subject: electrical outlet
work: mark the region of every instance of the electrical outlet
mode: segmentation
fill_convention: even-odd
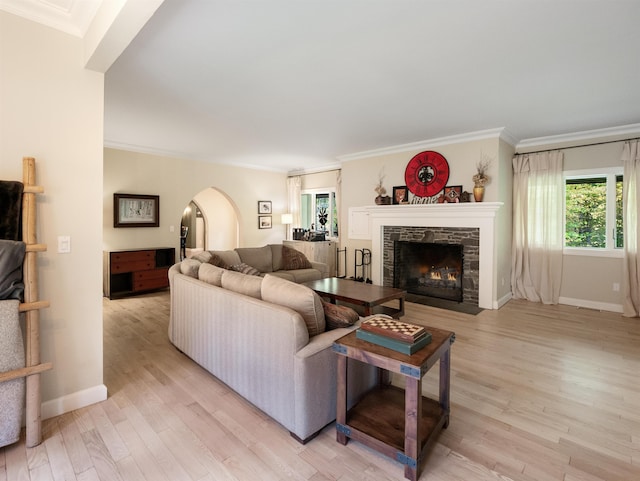
[[[618,283],[613,283],[613,291],[617,292],[620,291],[620,284]]]

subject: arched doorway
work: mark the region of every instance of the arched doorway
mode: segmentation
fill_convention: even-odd
[[[185,253],[187,257],[201,250],[226,250],[238,247],[240,237],[238,215],[238,209],[234,202],[223,192],[215,188],[210,187],[198,193],[184,210],[181,222],[182,231],[186,226],[188,229],[185,241]]]

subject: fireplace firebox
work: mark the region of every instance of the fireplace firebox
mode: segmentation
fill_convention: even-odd
[[[406,241],[394,241],[394,287],[406,290],[408,294],[440,298],[459,302],[463,302],[463,245],[459,244],[437,243]]]

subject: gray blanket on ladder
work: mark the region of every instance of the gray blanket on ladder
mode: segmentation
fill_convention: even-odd
[[[0,305],[0,373],[25,366],[25,355],[19,319],[19,300],[1,300]],[[0,447],[19,441],[25,399],[25,378],[20,378],[0,383]]]

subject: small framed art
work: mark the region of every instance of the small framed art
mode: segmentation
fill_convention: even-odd
[[[458,203],[462,200],[460,198],[462,194],[462,186],[446,186],[444,190],[444,202],[451,203]]]
[[[144,195],[134,194],[114,193],[114,227],[159,227],[159,195]]]
[[[393,186],[393,204],[408,204],[408,190],[407,186]]]
[[[258,201],[258,214],[272,214],[272,202],[270,201]]]
[[[258,219],[259,229],[268,229],[272,228],[272,216],[270,215],[264,216],[260,215],[262,216],[258,216]]]

